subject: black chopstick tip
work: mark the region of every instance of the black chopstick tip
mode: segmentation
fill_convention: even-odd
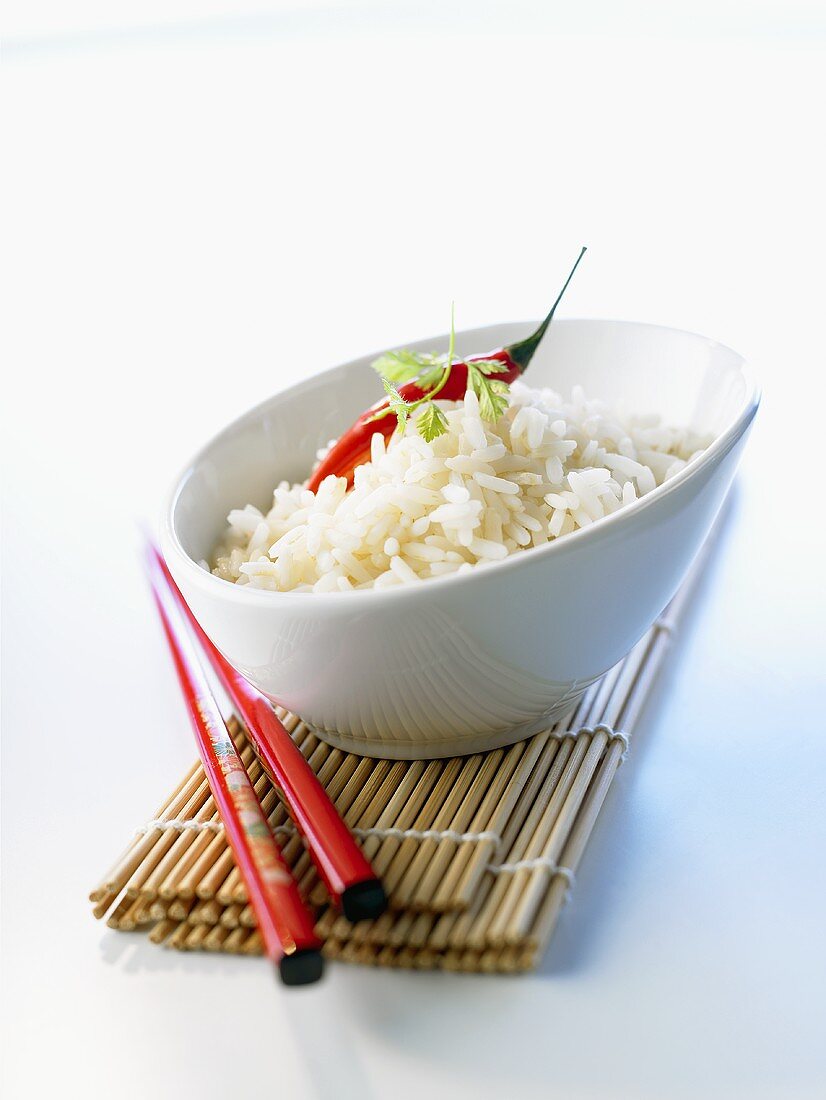
[[[324,966],[324,961],[320,951],[313,948],[306,948],[294,952],[281,958],[278,964],[278,971],[282,983],[287,986],[298,986],[311,984],[320,980],[323,974]]]
[[[341,906],[343,914],[349,921],[354,923],[362,920],[378,918],[387,908],[387,897],[381,882],[377,879],[369,879],[346,888],[341,895]]]

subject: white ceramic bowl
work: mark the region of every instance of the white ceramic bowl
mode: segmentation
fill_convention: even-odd
[[[230,425],[197,454],[174,486],[162,523],[162,547],[172,572],[198,619],[226,657],[267,696],[299,715],[324,739],[343,749],[379,757],[410,758],[465,754],[508,744],[547,726],[636,643],[671,598],[701,545],[728,490],[760,397],[739,355],[701,336],[650,325],[594,320],[554,321],[529,369],[525,381],[569,393],[573,384],[628,411],[660,413],[666,421],[712,433],[715,441],[701,458],[634,504],[588,528],[459,577],[434,578],[420,585],[343,594],[275,593],[218,580],[196,563],[211,556],[231,509],[249,502],[266,509],[276,482],[306,478],[318,448],[345,429],[380,393],[369,356],[333,369],[274,396]],[[459,355],[485,351],[524,336],[531,326],[513,323],[463,332],[456,338]],[[446,336],[411,345],[422,349],[445,348]]]

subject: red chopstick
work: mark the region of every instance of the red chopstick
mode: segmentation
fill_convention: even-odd
[[[276,843],[249,778],[212,693],[182,615],[153,549],[146,554],[151,586],[187,706],[203,766],[231,848],[248,893],[266,954],[277,964],[281,979],[287,985],[304,985],[318,980],[322,974],[321,942],[314,932],[314,917],[304,902]]]
[[[385,891],[326,792],[288,732],[275,714],[268,699],[244,679],[219,652],[200,625],[176,585],[158,549],[153,548],[158,563],[163,571],[167,584],[190,623],[214,670],[247,729],[248,737],[271,777],[282,793],[285,804],[295,825],[304,838],[311,856],[333,900],[350,921],[376,918],[385,910],[387,903]]]

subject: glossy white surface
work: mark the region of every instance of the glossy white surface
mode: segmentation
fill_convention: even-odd
[[[339,748],[380,757],[413,758],[459,755],[509,745],[566,715],[591,683],[631,649],[671,598],[704,539],[731,483],[760,398],[739,355],[701,336],[655,326],[607,321],[561,320],[550,329],[529,368],[528,384],[553,387],[568,397],[574,384],[624,410],[661,415],[665,424],[687,425],[712,441],[701,457],[639,501],[588,529],[466,575],[391,590],[329,595],[267,592],[221,582],[200,567],[223,534],[229,509],[250,503],[267,510],[275,482],[304,479],[320,447],[347,428],[378,396],[370,355],[330,370],[269,399],[234,422],[203,447],[174,486],[161,521],[161,546],[186,599],[216,645],[253,683]],[[490,326],[457,334],[457,355],[470,355],[511,344],[532,329],[534,324]],[[419,350],[444,349],[447,336],[412,343]]]
[[[822,103],[826,97],[821,5],[748,3],[504,5],[400,3],[382,14],[330,3],[324,12],[179,24],[127,34],[132,23],[213,16],[219,0],[146,0],[139,6],[78,0],[53,6],[55,20],[119,29],[17,52],[4,42],[4,381],[0,403],[3,478],[2,1063],[4,1100],[246,1100],[275,1093],[290,1100],[814,1100],[824,1094],[826,1051],[822,1040],[826,738],[823,729],[824,532],[801,470],[820,470],[825,399]],[[156,517],[171,478],[206,437],[275,390],[391,340],[444,330],[452,298],[460,328],[537,313],[581,242],[591,246],[562,315],[633,317],[713,335],[754,362],[766,392],[734,489],[732,517],[601,819],[556,939],[538,975],[498,980],[332,968],[325,986],[288,996],[256,960],[171,955],[92,922],[84,894],[194,756],[185,717],[139,569],[135,517]],[[789,462],[778,460],[777,440],[802,416],[804,426]],[[29,0],[19,19],[51,31],[40,0]]]

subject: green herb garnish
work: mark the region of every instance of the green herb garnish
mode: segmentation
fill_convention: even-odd
[[[387,408],[380,410],[372,419],[377,420],[391,414],[396,416],[400,432],[404,431],[411,413],[422,407],[416,423],[419,432],[426,442],[430,442],[447,431],[447,423],[444,413],[434,402],[435,397],[444,389],[455,366],[462,365],[467,369],[467,385],[478,397],[481,418],[494,423],[503,415],[508,405],[508,383],[491,376],[508,371],[508,365],[499,359],[454,360],[455,335],[454,312],[452,307],[449,347],[446,354],[416,352],[406,349],[384,353],[371,364],[380,375],[389,400]],[[413,402],[406,401],[399,388],[413,382],[424,395]]]
[[[417,429],[426,442],[430,442],[447,431],[447,422],[444,413],[432,400],[421,412],[417,421]]]

